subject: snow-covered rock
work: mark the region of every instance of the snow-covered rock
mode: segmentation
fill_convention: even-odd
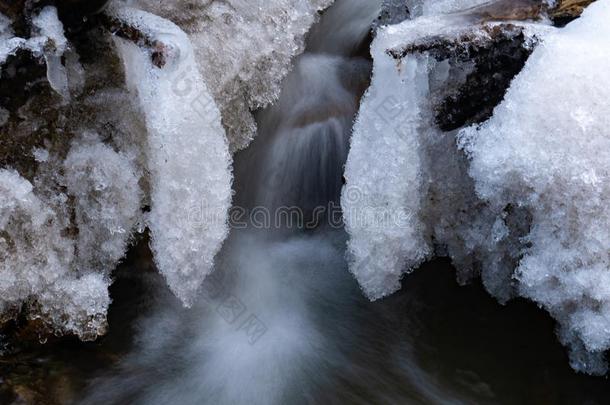
[[[431,255],[449,255],[458,269],[458,277],[462,282],[480,274],[486,289],[503,303],[516,295],[532,299],[548,311],[559,322],[559,338],[570,350],[572,366],[578,370],[597,374],[606,372],[603,354],[610,346],[610,298],[605,287],[610,269],[610,159],[608,130],[610,53],[608,48],[610,4],[607,0],[592,5],[580,19],[560,31],[541,23],[489,23],[479,7],[441,16],[426,16],[381,30],[371,47],[375,63],[372,85],[364,99],[354,132],[346,170],[347,183],[342,200],[347,230],[350,234],[349,251],[352,271],[369,297],[376,299],[399,289],[400,276]],[[488,122],[459,131],[463,124],[482,123],[491,113],[468,103],[480,93],[477,87],[499,92],[501,102]],[[511,46],[521,43],[525,58],[512,59]],[[362,213],[372,210],[377,214],[376,221],[361,221]],[[404,222],[386,223],[389,213],[399,213]],[[488,64],[493,57],[504,62],[506,69]],[[420,3],[420,14],[437,3]],[[496,83],[497,76],[509,75]],[[495,106],[492,98],[487,108]],[[512,82],[524,63],[524,68]]]
[[[110,301],[107,288],[108,283],[104,275],[77,271],[74,266],[75,258],[75,247],[72,240],[65,235],[65,219],[60,216],[34,193],[32,184],[12,170],[0,169],[0,286],[1,304],[5,311],[13,307],[18,307],[25,302],[34,303],[29,312],[30,319],[40,317],[56,331],[63,333],[75,333],[83,339],[92,339],[105,332],[106,324],[106,312]]]
[[[539,31],[532,28],[516,28],[511,25],[473,25],[469,14],[423,17],[379,30],[372,46],[374,65],[372,84],[364,98],[354,129],[345,174],[347,181],[342,200],[346,228],[351,237],[348,247],[352,271],[369,297],[376,300],[399,289],[402,274],[413,269],[434,252],[433,243],[451,245],[456,239],[454,232],[447,229],[453,221],[448,220],[448,216],[460,217],[459,208],[473,193],[472,184],[464,183],[465,169],[452,135],[444,135],[435,124],[436,105],[446,99],[447,87],[457,88],[468,79],[477,67],[478,58],[487,63],[486,49],[498,48],[497,42],[514,43],[521,36],[521,47],[531,46],[533,42],[525,40]],[[430,213],[444,210],[444,215],[445,221]],[[450,194],[455,200],[447,204],[443,194]],[[489,81],[482,85],[489,92]],[[435,162],[445,162],[444,167]]]
[[[572,353],[572,366],[578,370],[598,373],[605,372],[606,366],[602,364],[603,351],[610,348],[610,215],[610,44],[610,1],[604,0],[592,5],[581,18],[560,31],[547,37],[512,84],[503,103],[495,110],[493,118],[479,127],[468,128],[461,133],[461,142],[472,161],[469,173],[475,180],[477,194],[499,213],[508,205],[527,210],[531,216],[531,231],[523,237],[527,242],[519,251],[521,258],[514,277],[520,294],[539,303],[557,319],[561,327],[561,334],[575,351],[582,347],[598,358],[583,358],[582,353]]]
[[[41,318],[55,333],[75,333],[88,340],[104,332],[111,271],[123,257],[135,231],[150,227],[155,260],[174,292],[187,304],[192,302],[204,277],[211,271],[214,258],[228,232],[227,215],[231,197],[231,150],[235,151],[249,143],[255,129],[251,111],[268,104],[278,97],[281,81],[291,68],[292,58],[304,49],[304,38],[319,12],[330,4],[331,0],[254,2],[236,1],[226,2],[130,2],[172,18],[191,36],[167,20],[133,9],[120,9],[123,3],[116,0],[106,16],[94,19],[117,35],[115,21],[141,37],[115,40],[124,66],[116,56],[112,36],[80,30],[73,45],[66,38],[56,7],[46,6],[24,10],[32,14],[12,16],[27,26],[30,37],[15,37],[9,18],[0,15],[0,68],[5,68],[12,87],[29,86],[22,98],[3,94],[8,103],[0,107],[1,144],[0,165],[7,189],[18,188],[4,194],[0,231],[3,243],[12,247],[0,255],[5,287],[13,293],[0,298],[0,312],[10,318],[24,308],[31,317]],[[14,211],[20,200],[19,187],[26,189],[31,206]],[[12,228],[42,221],[48,229],[19,231]],[[14,66],[25,61],[32,70],[23,76]],[[218,106],[222,108],[231,143],[226,138]],[[130,91],[121,82],[123,65]],[[41,65],[46,69],[46,81],[61,98],[49,91]],[[151,213],[142,213],[143,206],[151,206]],[[39,237],[34,250],[29,243]],[[17,266],[23,273],[8,271]]]
[[[89,341],[105,333],[107,312],[110,301],[108,290],[111,280],[110,274],[124,255],[137,224],[141,221],[144,196],[141,183],[142,169],[136,135],[127,135],[127,129],[136,129],[139,121],[133,110],[125,107],[126,92],[120,88],[121,75],[113,75],[108,55],[96,56],[101,65],[91,70],[91,61],[86,62],[89,70],[85,72],[74,46],[65,38],[63,25],[54,6],[31,9],[32,14],[20,16],[31,25],[29,38],[16,38],[7,19],[1,18],[0,24],[2,74],[0,137],[0,169],[3,178],[2,205],[0,212],[0,267],[2,271],[2,291],[7,290],[0,298],[1,322],[22,314],[29,320],[37,319],[38,333],[73,334]],[[96,46],[105,44],[101,38]]]

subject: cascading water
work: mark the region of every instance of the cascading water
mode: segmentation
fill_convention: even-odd
[[[259,133],[255,142],[236,159],[237,205],[251,210],[257,207],[275,211],[281,208],[299,208],[305,214],[310,214],[316,208],[326,207],[329,202],[337,203],[342,183],[341,179],[346,158],[352,122],[357,111],[360,97],[368,85],[372,62],[359,55],[360,48],[367,43],[372,22],[379,13],[381,1],[352,1],[338,1],[327,13],[310,35],[308,51],[297,59],[294,70],[285,80],[280,101],[258,115]]]

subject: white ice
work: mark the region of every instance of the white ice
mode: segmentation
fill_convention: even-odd
[[[610,229],[610,140],[608,136],[610,101],[610,30],[610,1],[595,2],[580,19],[561,30],[529,23],[524,24],[528,47],[542,40],[488,123],[463,130],[458,138],[466,156],[457,149],[455,132],[441,133],[432,123],[428,104],[436,89],[455,79],[455,67],[426,58],[426,53],[393,60],[385,50],[400,50],[419,38],[439,35],[456,37],[474,28],[459,15],[426,16],[380,30],[373,44],[374,75],[355,126],[346,171],[347,182],[342,201],[349,241],[350,267],[367,295],[374,300],[398,289],[400,277],[432,253],[450,255],[458,269],[458,277],[463,281],[479,273],[487,290],[503,302],[516,295],[532,299],[559,321],[559,339],[570,348],[572,366],[577,370],[600,374],[607,370],[602,354],[610,347]],[[429,8],[423,3],[421,13]]]
[[[167,62],[162,68],[156,67],[151,60],[151,50],[121,39],[115,40],[125,67],[127,83],[144,114],[148,133],[146,152],[151,186],[151,211],[147,220],[152,238],[151,246],[157,266],[166,279],[172,291],[187,305],[191,304],[204,278],[212,271],[214,259],[228,233],[227,216],[231,201],[231,160],[219,111],[207,88],[196,61],[191,42],[185,33],[169,21],[151,14],[131,8],[121,8],[114,11],[116,17],[139,29],[165,44]]]
[[[106,313],[110,300],[108,294],[108,281],[104,275],[77,271],[75,267],[75,247],[71,239],[64,235],[64,219],[57,215],[55,211],[35,194],[31,183],[12,170],[0,169],[0,303],[4,313],[19,309],[22,303],[27,302],[32,304],[29,313],[30,318],[41,317],[53,329],[62,333],[75,333],[85,340],[92,339],[105,332],[106,324]]]
[[[524,69],[512,84],[503,103],[495,110],[493,118],[481,126],[465,129],[461,135],[461,142],[472,160],[470,174],[475,180],[477,194],[499,212],[509,204],[526,209],[532,216],[531,230],[526,239],[529,245],[518,252],[523,256],[514,276],[519,294],[534,300],[550,312],[560,323],[563,339],[573,347],[572,366],[578,370],[598,373],[605,372],[606,366],[599,361],[603,351],[610,348],[610,208],[610,94],[610,1],[602,0],[589,7],[581,18],[545,40],[535,51]],[[584,356],[577,350],[582,347],[598,357]]]

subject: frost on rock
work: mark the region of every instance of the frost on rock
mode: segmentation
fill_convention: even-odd
[[[65,98],[70,98],[66,69],[61,59],[68,49],[68,42],[64,35],[63,23],[59,20],[56,7],[46,6],[36,15],[32,17],[33,35],[29,40],[12,36],[9,19],[0,14],[0,54],[0,68],[9,56],[15,55],[18,50],[23,49],[30,51],[36,57],[44,57],[47,67],[47,79],[54,90]]]
[[[10,55],[12,55],[26,43],[26,39],[15,37],[13,31],[11,27],[11,20],[7,17],[0,13],[0,67],[6,60]]]
[[[78,277],[67,277],[59,280],[48,288],[41,292],[37,299],[39,306],[40,316],[52,326],[55,330],[59,330],[63,333],[73,333],[83,340],[95,340],[98,336],[105,335],[107,328],[107,321],[106,316],[111,300],[108,292],[109,280],[104,275],[95,273],[88,273]]]
[[[55,8],[48,6],[21,17],[29,24],[30,38],[15,38],[8,19],[0,19],[1,76],[0,93],[0,169],[2,179],[0,211],[0,267],[1,271],[0,324],[12,319],[36,320],[33,327],[43,337],[48,334],[74,334],[85,340],[92,340],[106,332],[106,315],[110,301],[108,290],[111,281],[110,274],[124,255],[135,229],[141,220],[147,182],[141,178],[143,172],[142,155],[139,144],[143,127],[136,110],[130,107],[130,100],[124,86],[118,58],[111,52],[100,52],[101,46],[110,49],[110,37],[83,33],[78,36],[76,44],[67,42]]]
[[[79,268],[103,269],[108,273],[123,256],[132,230],[140,218],[140,208],[142,193],[138,183],[140,176],[133,162],[135,158],[114,151],[111,147],[103,143],[93,134],[86,134],[82,141],[74,143],[63,163],[64,181],[68,194],[74,198],[74,207],[75,225],[79,230],[76,242]]]
[[[151,210],[148,220],[152,238],[151,245],[157,266],[166,279],[172,291],[187,305],[191,304],[202,281],[212,270],[213,260],[228,233],[227,215],[231,200],[231,160],[219,111],[207,88],[196,62],[190,40],[185,33],[169,21],[145,12],[128,8],[114,10],[115,17],[126,24],[137,29],[155,41],[162,54],[155,54],[154,50],[117,38],[116,43],[125,66],[126,78],[145,116],[148,134],[146,154],[151,186]],[[188,103],[193,94],[197,96],[195,105]]]
[[[227,215],[231,194],[230,156],[217,104],[206,88],[206,79],[227,112],[239,111],[231,106],[245,106],[235,122],[253,122],[249,111],[273,100],[284,70],[289,68],[291,58],[303,48],[303,38],[319,9],[331,1],[301,3],[293,10],[296,3],[261,3],[259,9],[250,3],[216,4],[203,3],[192,9],[194,18],[185,17],[186,8],[163,5],[185,27],[192,27],[192,38],[202,39],[196,54],[186,34],[166,20],[133,10],[98,16],[78,25],[68,41],[55,7],[43,5],[24,9],[11,17],[20,20],[14,27],[24,38],[16,37],[9,19],[0,15],[0,168],[8,193],[3,193],[0,234],[4,249],[0,253],[3,287],[11,292],[0,298],[0,320],[4,321],[24,314],[30,319],[38,319],[54,333],[74,333],[87,340],[104,333],[110,275],[134,239],[134,231],[149,225],[156,261],[173,291],[187,304],[191,302],[203,278],[211,271],[213,259],[227,233]],[[123,62],[114,51],[117,47],[112,39],[118,14],[129,41],[116,40]],[[21,196],[27,195],[31,206],[14,210],[25,203]],[[124,83],[123,66],[126,71],[130,89]],[[144,219],[143,206],[153,207]],[[17,186],[30,190],[19,194]],[[29,227],[19,234],[18,226]]]
[[[54,330],[64,333],[76,333],[83,339],[92,339],[104,332],[109,299],[106,280],[99,274],[80,274],[73,269],[75,249],[72,240],[64,235],[66,225],[53,209],[34,194],[32,184],[12,170],[0,169],[0,292],[2,299],[3,312],[11,308],[19,308],[23,302],[32,302],[29,317],[34,318],[42,317]]]
[[[11,28],[11,20],[6,16],[0,13],[0,40],[2,44],[0,47],[0,54],[2,56],[3,48],[6,44],[8,40],[14,36],[13,30]]]
[[[572,366],[578,370],[604,374],[603,352],[610,347],[610,160],[610,55],[610,1],[604,0],[593,4],[580,19],[548,38],[533,54],[525,68],[513,83],[504,101],[495,111],[493,118],[481,126],[464,130],[461,135],[462,143],[472,161],[469,174],[475,179],[477,194],[499,214],[507,205],[527,210],[531,216],[531,231],[524,237],[527,242],[519,252],[522,256],[515,274],[519,294],[538,302],[558,320],[561,328],[560,335],[572,348]]]
[[[169,2],[154,0],[127,1],[145,10],[171,20],[188,33],[195,49],[196,59],[206,83],[220,109],[232,152],[245,148],[255,135],[256,125],[251,112],[269,105],[279,97],[281,82],[291,69],[293,58],[303,51],[305,37],[320,11],[329,6],[334,0],[228,0],[224,1],[194,0],[177,0]]]

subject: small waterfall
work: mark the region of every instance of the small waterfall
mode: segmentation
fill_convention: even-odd
[[[292,403],[307,402],[323,395],[324,387],[336,384],[339,369],[350,362],[352,348],[346,335],[358,329],[359,320],[352,315],[353,305],[364,305],[366,301],[347,269],[344,258],[345,236],[342,229],[324,229],[325,218],[315,225],[319,232],[303,232],[288,225],[277,215],[285,209],[296,209],[301,222],[310,220],[318,207],[339,206],[343,167],[346,159],[352,124],[362,95],[368,86],[372,64],[366,57],[372,23],[380,11],[381,0],[339,0],[322,18],[310,35],[310,47],[296,60],[293,72],[285,79],[279,102],[257,114],[258,134],[252,145],[235,157],[235,209],[246,215],[235,219],[231,235],[217,258],[216,270],[204,283],[200,301],[186,312],[171,296],[159,298],[158,308],[153,315],[142,322],[138,346],[120,365],[121,370],[113,376],[96,380],[84,403],[115,403],[125,401],[150,404],[179,403]],[[376,348],[370,347],[364,357],[379,358]],[[367,343],[360,341],[355,346],[364,347]],[[377,378],[368,372],[366,379]]]
[[[311,220],[313,210],[327,208],[329,203],[338,203],[352,123],[358,108],[360,98],[367,86],[372,67],[371,61],[362,56],[362,46],[367,44],[372,22],[379,13],[382,1],[341,0],[331,7],[311,33],[307,51],[296,60],[294,70],[285,80],[279,102],[258,114],[259,131],[252,146],[236,157],[237,205],[248,209],[263,208],[274,214],[283,208],[298,208],[303,220]]]

